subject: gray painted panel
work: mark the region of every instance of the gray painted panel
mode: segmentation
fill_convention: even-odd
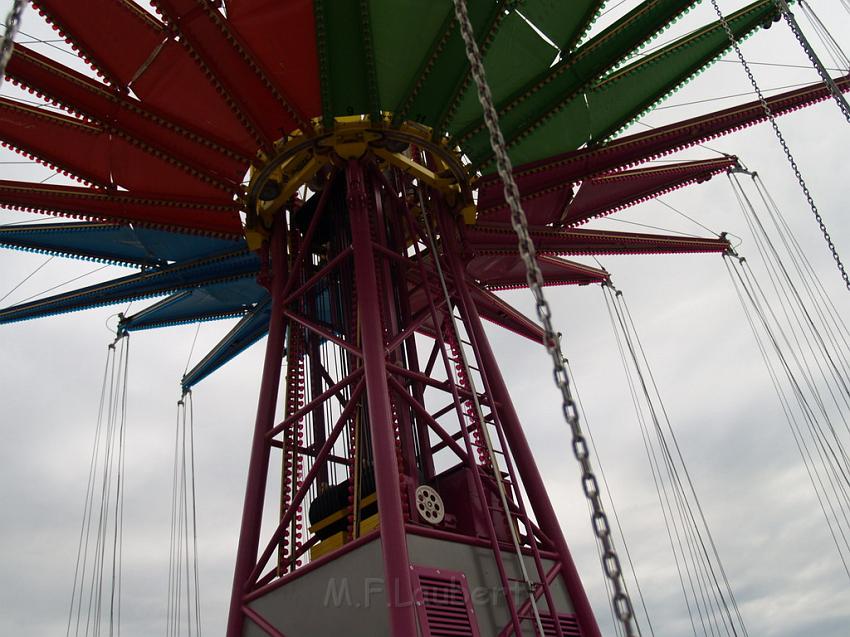
[[[250,607],[258,612],[288,637],[326,637],[343,634],[347,637],[383,637],[389,634],[380,539],[376,539],[303,576],[251,603]],[[414,535],[407,535],[411,564],[464,572],[482,637],[496,636],[508,621],[508,613],[494,557],[490,549]],[[551,587],[558,612],[572,613],[574,610],[560,576]],[[518,560],[511,554],[503,554],[508,578],[520,579]],[[244,634],[248,637],[267,637],[266,633],[249,621]],[[512,582],[517,606],[528,598],[519,582]],[[526,567],[533,580],[537,580],[533,558],[525,556]],[[535,635],[530,622],[524,622],[525,635]],[[542,614],[548,612],[542,597],[537,603]],[[551,568],[552,560],[543,560],[545,570]]]
[[[251,603],[250,607],[258,612],[288,637],[329,637],[343,634],[347,637],[377,637],[389,634],[385,595],[383,589],[383,568],[380,539],[376,539],[334,560]],[[248,637],[269,637],[266,633],[248,620],[244,634]]]
[[[482,636],[497,635],[509,620],[508,612],[494,556],[489,548],[481,547],[412,535],[408,535],[408,544],[411,563],[419,565],[464,572],[466,577]],[[558,612],[565,613],[575,612],[561,578],[557,578],[551,587],[554,603]],[[515,580],[522,578],[518,560],[512,553],[502,553],[507,577]],[[518,606],[528,598],[520,582],[511,582],[515,602]],[[523,556],[531,581],[538,581],[536,568],[532,556]],[[543,598],[538,601],[540,612],[546,614],[548,609]],[[530,621],[523,625],[528,627],[526,635],[533,636],[534,632]],[[544,570],[551,569],[553,561],[543,559]]]

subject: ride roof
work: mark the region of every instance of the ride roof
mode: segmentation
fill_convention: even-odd
[[[153,0],[156,16],[130,0],[39,0],[33,4],[96,73],[98,80],[18,44],[8,65],[6,79],[65,109],[69,114],[0,97],[0,141],[82,183],[76,187],[0,180],[0,206],[78,220],[27,226],[0,226],[0,246],[134,267],[134,273],[99,284],[0,310],[0,324],[160,296],[161,300],[122,321],[123,332],[221,318],[241,317],[240,323],[183,380],[188,388],[266,334],[269,294],[257,281],[262,262],[244,240],[244,179],[251,165],[284,137],[332,128],[336,118],[361,114],[399,128],[408,120],[429,127],[433,138],[464,157],[477,189],[477,220],[467,231],[468,269],[483,316],[532,339],[540,330],[492,292],[525,284],[479,104],[450,0],[227,0]],[[724,251],[725,240],[590,230],[576,227],[681,186],[704,181],[736,164],[732,157],[631,169],[635,165],[765,119],[763,108],[754,102],[635,135],[621,136],[621,131],[721,56],[731,44],[717,21],[639,56],[641,51],[699,0],[646,0],[598,33],[591,28],[607,3],[599,0],[467,1],[511,159],[548,284],[584,284],[605,281],[608,273],[561,257],[580,255]],[[739,41],[777,18],[774,0],[758,0],[727,17]],[[828,97],[825,87],[815,85],[769,99],[773,114],[780,115]],[[841,90],[850,90],[850,78],[839,80]]]

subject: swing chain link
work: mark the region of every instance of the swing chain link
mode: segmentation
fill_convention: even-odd
[[[815,69],[829,89],[831,94],[838,105],[848,123],[850,123],[850,108],[843,94],[839,89],[832,77],[831,77],[802,31],[792,12],[786,0],[773,0],[792,32]]]
[[[560,334],[553,328],[551,308],[543,293],[543,277],[536,260],[536,251],[528,230],[527,218],[521,206],[519,190],[513,177],[511,165],[476,40],[467,10],[466,0],[453,0],[456,15],[488,129],[498,172],[503,183],[505,199],[511,211],[511,223],[518,239],[518,250],[525,267],[528,286],[534,297],[536,312],[544,330],[544,344],[552,359],[554,381],[561,393],[563,416],[571,430],[573,454],[580,464],[582,475],[582,488],[591,506],[593,530],[602,546],[602,567],[613,588],[612,603],[617,617],[623,626],[626,637],[638,637],[635,627],[633,605],[626,589],[620,561],[612,540],[608,518],[603,507],[602,498],[590,459],[590,452],[581,426],[577,405],[572,395],[570,381],[560,343]]]
[[[8,62],[12,55],[14,46],[14,39],[18,32],[21,22],[24,10],[29,0],[14,0],[12,8],[8,14],[5,21],[5,30],[0,47],[0,84],[2,84]]]
[[[788,162],[808,203],[840,273],[848,290],[850,290],[850,278],[847,273],[829,232],[786,141],[776,122],[776,118],[755,79],[751,69],[745,58],[726,18],[720,9],[716,0],[711,0],[712,5],[731,44],[757,96],[761,106],[782,148]]]

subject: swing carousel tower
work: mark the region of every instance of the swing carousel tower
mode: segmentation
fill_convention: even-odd
[[[520,422],[484,327],[486,321],[542,344],[544,332],[495,293],[524,286],[526,279],[451,1],[228,0],[154,0],[157,18],[127,0],[38,0],[37,7],[99,74],[98,80],[19,45],[5,70],[10,81],[71,112],[69,116],[0,97],[0,136],[6,144],[85,183],[77,187],[0,181],[0,204],[83,220],[0,229],[0,244],[136,267],[138,273],[0,311],[4,323],[144,298],[165,298],[121,321],[120,333],[236,316],[240,322],[182,380],[187,390],[267,334],[258,409],[252,442],[227,635],[290,637],[339,634],[355,636],[529,635],[599,637],[599,630],[525,433],[548,424]],[[755,102],[630,136],[618,132],[730,48],[728,32],[740,40],[778,18],[774,0],[761,0],[631,63],[625,60],[695,4],[695,0],[649,0],[588,37],[603,2],[467,2],[546,285],[605,283],[607,272],[568,259],[597,254],[724,253],[726,240],[595,230],[579,226],[675,188],[702,182],[735,166],[733,157],[633,168],[638,164],[766,119],[762,104]],[[776,117],[830,96],[820,84],[771,97],[769,109]]]

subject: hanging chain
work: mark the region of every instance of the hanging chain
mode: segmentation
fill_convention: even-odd
[[[511,224],[518,237],[518,249],[526,270],[527,283],[535,299],[536,313],[544,328],[544,344],[552,359],[554,380],[562,395],[562,413],[571,430],[573,452],[581,467],[583,489],[592,509],[592,527],[603,548],[603,570],[613,586],[613,604],[617,617],[624,627],[626,637],[638,637],[634,625],[633,606],[626,590],[620,560],[614,547],[608,518],[604,510],[598,482],[592,468],[587,441],[582,431],[576,404],[572,396],[569,379],[560,345],[560,337],[553,327],[551,309],[543,293],[543,277],[536,260],[533,242],[529,234],[527,219],[521,206],[518,188],[512,174],[512,168],[487,80],[467,10],[466,0],[453,0],[456,15],[488,129],[499,175],[504,185],[505,199],[511,211]]]
[[[14,0],[13,6],[6,18],[5,23],[5,32],[0,45],[0,86],[4,78],[6,66],[13,52],[15,37],[19,29],[24,9],[28,3],[28,0]]]
[[[808,58],[824,82],[841,110],[846,120],[850,123],[850,106],[835,82],[826,69],[803,33],[798,24],[786,1],[787,0],[774,0],[774,2],[782,14],[785,20],[806,54]]]
[[[754,77],[750,67],[743,55],[729,24],[718,5],[717,0],[711,0],[712,5],[737,56],[742,65],[777,138],[782,147],[787,160],[795,175],[799,185],[808,203],[848,290],[850,290],[850,280],[830,235],[786,141],[778,126],[774,115]]]

